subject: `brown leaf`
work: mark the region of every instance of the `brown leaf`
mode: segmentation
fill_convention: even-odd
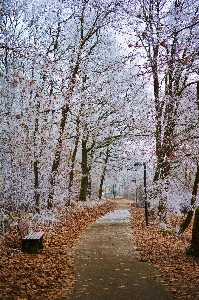
[[[142,32],[142,38],[143,40],[146,39],[147,34],[144,30],[144,32]]]

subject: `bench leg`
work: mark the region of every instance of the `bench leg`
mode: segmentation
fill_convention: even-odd
[[[39,241],[38,244],[38,248],[41,249],[43,248],[43,236],[42,236]]]
[[[22,244],[21,251],[23,252],[27,252],[28,242],[27,240],[22,240]]]
[[[22,247],[21,251],[27,253],[32,254],[36,253],[37,255],[38,251],[38,247],[39,241],[37,240],[22,240]]]

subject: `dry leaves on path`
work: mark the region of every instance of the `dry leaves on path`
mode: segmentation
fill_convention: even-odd
[[[44,248],[37,254],[29,254],[21,253],[20,248],[20,244],[16,228],[12,228],[11,232],[1,237],[0,256],[0,299],[5,300],[32,300],[49,299],[53,300],[58,299],[67,299],[67,296],[74,283],[74,262],[72,246],[82,231],[87,225],[108,212],[112,211],[114,207],[113,202],[107,202],[91,207],[74,208],[69,211],[61,218],[57,224],[52,227],[38,228],[45,231]]]
[[[186,231],[182,240],[174,234],[174,231],[168,231],[164,230],[156,223],[150,220],[149,222],[149,226],[145,226],[144,211],[142,208],[138,208],[132,207],[131,212],[132,219],[131,221],[133,232],[133,238],[139,251],[141,251],[141,259],[155,265],[161,272],[163,276],[159,279],[165,284],[169,284],[173,293],[177,299],[189,299],[194,300],[199,299],[199,259],[186,255],[186,247],[189,245],[191,236],[191,225]],[[175,218],[175,227],[179,219]]]

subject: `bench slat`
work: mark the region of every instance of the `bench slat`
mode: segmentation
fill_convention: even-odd
[[[44,234],[44,232],[32,232],[30,233],[22,239],[27,240],[29,239],[30,241],[31,239],[34,240],[35,239],[36,240],[41,238]]]

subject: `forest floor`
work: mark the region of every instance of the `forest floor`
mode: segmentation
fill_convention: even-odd
[[[169,222],[170,226],[170,230],[165,230],[158,225],[160,224],[149,218],[149,226],[145,226],[145,216],[143,208],[132,207],[131,212],[132,217],[131,222],[133,233],[133,237],[134,241],[137,246],[137,250],[141,252],[141,260],[146,261],[157,267],[162,275],[159,279],[164,284],[170,286],[170,287],[176,299],[193,300],[199,299],[199,258],[195,258],[192,256],[186,254],[186,248],[190,245],[192,232],[192,223],[183,234],[183,238],[179,238],[175,233],[176,230],[181,222],[183,217],[171,216]]]
[[[45,231],[44,249],[37,254],[29,254],[21,253],[20,248],[20,241],[16,227],[12,227],[10,231],[5,234],[0,236],[0,299],[5,300],[34,300],[48,299],[52,300],[67,299],[68,296],[75,282],[74,269],[74,254],[72,246],[77,242],[82,232],[88,225],[107,213],[113,210],[116,205],[112,202],[108,201],[92,207],[73,208],[65,212],[57,223],[48,226],[37,228]],[[199,299],[199,259],[186,255],[186,247],[189,245],[191,237],[191,225],[186,231],[183,239],[178,238],[174,233],[175,229],[179,225],[180,219],[173,216],[171,220],[172,227],[170,231],[164,230],[155,222],[149,219],[149,226],[145,227],[144,212],[142,208],[131,207],[131,214],[132,238],[138,250],[141,254],[141,260],[146,261],[154,265],[160,270],[161,274],[158,278],[159,281],[171,289],[176,299],[193,300]]]
[[[0,300],[41,300],[45,299],[54,300],[66,299],[75,281],[74,272],[74,259],[72,247],[77,240],[81,232],[92,222],[114,209],[115,204],[109,201],[97,205],[81,207],[75,207],[65,211],[56,223],[52,224],[46,224],[32,229],[45,231],[44,242],[44,248],[37,254],[28,254],[20,252],[21,244],[16,226],[11,227],[10,231],[3,235],[0,235]]]

